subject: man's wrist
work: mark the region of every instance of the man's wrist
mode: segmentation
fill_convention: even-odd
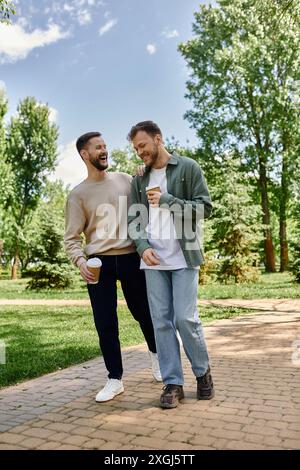
[[[81,266],[85,263],[86,263],[86,259],[82,257],[78,259],[76,263],[78,268],[80,269]]]

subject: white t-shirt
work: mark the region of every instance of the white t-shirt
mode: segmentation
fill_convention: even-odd
[[[146,229],[148,240],[152,248],[153,248],[160,258],[160,265],[149,266],[141,259],[141,269],[171,270],[187,268],[187,264],[180,246],[179,242],[176,237],[176,233],[171,212],[167,208],[153,207],[149,206],[149,222]],[[166,168],[160,169],[152,169],[150,175],[149,186],[156,185],[160,187],[162,194],[167,192],[167,187]]]

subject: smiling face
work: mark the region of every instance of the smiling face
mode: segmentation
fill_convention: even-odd
[[[107,150],[106,145],[102,137],[92,137],[87,143],[84,149],[82,149],[80,153],[82,157],[86,162],[89,161],[94,167],[100,171],[105,171],[108,167],[108,154]]]
[[[148,167],[152,167],[158,159],[159,155],[159,150],[162,143],[162,137],[158,134],[153,136],[144,131],[138,131],[132,141],[133,146],[139,157],[143,160],[144,164]]]

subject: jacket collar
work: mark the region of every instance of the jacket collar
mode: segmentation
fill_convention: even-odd
[[[169,165],[177,165],[178,163],[178,158],[180,158],[178,154],[175,152],[170,153],[171,157],[167,163],[167,167]],[[151,167],[146,167],[145,172],[146,173],[150,172],[151,171]]]

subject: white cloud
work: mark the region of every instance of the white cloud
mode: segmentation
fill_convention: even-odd
[[[2,90],[6,92],[7,87],[6,86],[5,82],[2,80],[0,80],[0,90]]]
[[[118,21],[117,19],[113,19],[108,21],[100,28],[99,33],[100,37],[101,36],[109,31],[112,27],[116,25]]]
[[[62,32],[59,26],[55,24],[49,25],[47,30],[36,29],[30,32],[26,32],[21,25],[16,24],[14,25],[1,25],[0,34],[0,63],[10,62],[14,62],[21,59],[25,59],[31,51],[39,47],[43,47],[52,43],[54,43],[61,39],[66,38],[69,34],[69,32]]]
[[[58,119],[58,112],[55,108],[51,107],[49,107],[50,112],[49,115],[49,121],[52,123],[56,123]]]
[[[147,50],[150,55],[151,55],[155,54],[157,49],[156,50],[156,45],[154,44],[148,44],[147,46]]]
[[[179,34],[177,30],[176,29],[172,30],[166,29],[162,32],[162,35],[168,39],[174,38],[179,36]]]
[[[22,17],[20,17],[17,22],[17,24],[21,26],[23,29],[27,27],[28,25],[29,27],[29,23],[28,18]]]
[[[77,15],[78,23],[81,25],[89,24],[90,23],[92,18],[91,17],[91,13],[87,10],[80,10]]]
[[[77,152],[76,145],[76,141],[75,140],[63,146],[60,146],[58,150],[59,154],[58,159],[58,164],[54,174],[51,178],[52,180],[61,179],[66,185],[70,185],[73,187],[78,184],[86,178],[87,174],[86,166],[81,158]]]

